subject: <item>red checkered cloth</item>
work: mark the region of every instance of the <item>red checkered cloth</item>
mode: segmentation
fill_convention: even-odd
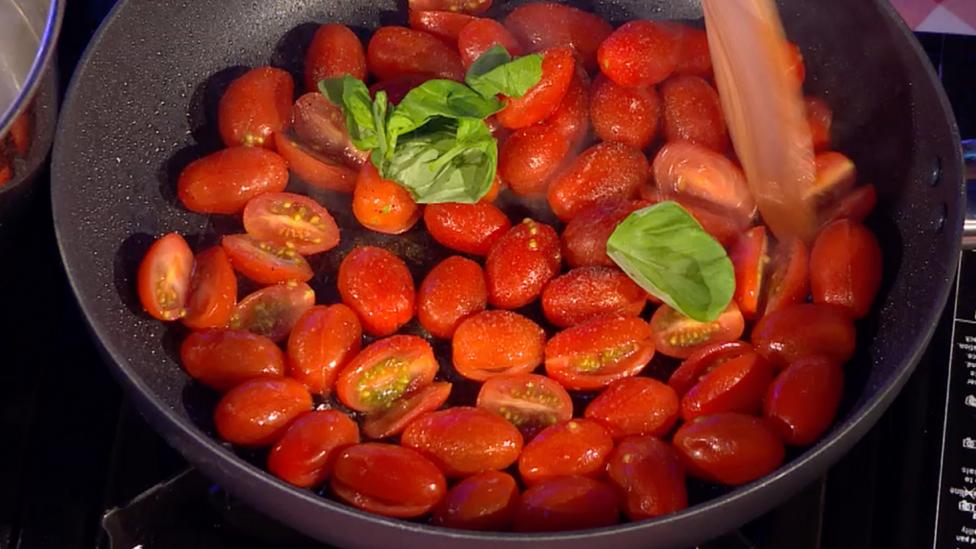
[[[915,31],[976,35],[976,0],[891,0],[892,5],[897,9],[910,27]]]

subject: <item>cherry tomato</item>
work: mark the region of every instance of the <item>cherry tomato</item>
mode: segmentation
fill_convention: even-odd
[[[619,522],[619,507],[617,495],[613,488],[602,482],[585,477],[574,476],[549,479],[531,487],[522,494],[515,513],[514,530],[521,532],[548,532],[586,529],[610,526]]]
[[[874,234],[863,225],[846,219],[841,219],[826,226],[817,237],[810,253],[810,283],[814,302],[842,306],[855,319],[862,318],[867,315],[880,287],[882,272],[882,258],[880,246]]]
[[[424,222],[429,233],[437,242],[446,247],[463,253],[482,256],[487,255],[493,245],[510,229],[511,225],[505,213],[492,204],[483,202],[474,204],[449,203],[431,204],[424,209]]]
[[[302,146],[332,162],[337,162],[350,168],[358,168],[368,159],[368,152],[356,148],[351,139],[346,123],[346,119],[341,108],[330,102],[320,91],[312,91],[303,95],[296,101],[292,110],[292,134]]]
[[[544,314],[551,323],[562,328],[573,326],[600,316],[608,315],[617,316],[639,316],[646,302],[646,292],[619,270],[601,266],[591,266],[574,269],[552,280],[544,289],[541,300]]]
[[[588,134],[590,121],[590,102],[589,98],[590,78],[582,68],[577,67],[571,80],[570,85],[560,104],[550,117],[546,119],[544,123],[555,128],[568,142],[570,151],[576,151]]]
[[[575,71],[575,60],[571,48],[562,47],[545,50],[542,54],[542,76],[538,83],[531,87],[522,97],[505,99],[505,108],[495,115],[502,127],[513,129],[523,128],[544,120],[555,112],[568,90]]]
[[[654,355],[654,346],[650,327],[642,319],[634,317],[600,317],[562,331],[550,339],[545,346],[545,366],[547,374],[570,390],[588,390],[602,388],[619,379],[636,375],[644,368]]]
[[[817,355],[821,355],[840,364],[844,363],[853,356],[856,343],[856,331],[846,309],[835,305],[813,304],[803,303],[784,307],[766,315],[757,323],[752,332],[752,342],[757,352],[768,360],[781,367],[785,367],[799,359]]]
[[[572,47],[587,69],[591,71],[596,68],[597,49],[606,37],[610,35],[613,29],[608,22],[598,15],[569,6],[550,2],[532,2],[518,7],[507,16],[504,23],[520,43],[524,45],[531,51],[540,51],[555,47],[564,46]]]
[[[814,147],[816,151],[824,150],[830,147],[831,139],[831,133],[833,118],[833,112],[823,99],[808,97],[805,101],[806,116],[809,124]]]
[[[668,26],[678,35],[678,46],[677,63],[674,73],[681,75],[691,75],[709,79],[713,72],[711,56],[706,31],[701,29],[694,28],[679,24],[672,23]]]
[[[530,303],[540,296],[543,288],[559,271],[561,260],[558,235],[551,226],[526,218],[523,222],[514,226],[495,242],[486,258],[485,269],[490,305],[500,308],[512,309],[521,307]]]
[[[241,146],[225,149],[196,160],[188,165],[180,174],[177,185],[178,196],[185,207],[197,213],[235,214],[240,212],[251,198],[263,193],[283,191],[288,181],[288,169],[286,161],[276,153],[261,148]]]
[[[379,91],[384,91],[387,95],[388,101],[391,105],[395,105],[399,104],[409,91],[432,78],[426,75],[410,74],[378,82],[370,87],[371,96],[374,98]]]
[[[747,231],[739,237],[730,250],[729,255],[734,267],[736,285],[734,299],[743,315],[747,319],[755,318],[759,311],[762,292],[765,267],[769,257],[767,232],[765,226],[757,226]]]
[[[186,302],[186,314],[182,319],[183,324],[192,329],[197,329],[226,326],[229,321],[237,303],[237,280],[229,259],[221,247],[217,246],[197,254],[194,260],[193,272],[189,286],[189,296]]]
[[[431,384],[438,368],[432,349],[424,339],[409,335],[396,335],[375,341],[365,348],[340,370],[336,384],[337,395],[343,404],[354,410],[371,413],[387,410],[400,398]]]
[[[668,78],[677,67],[679,50],[679,43],[677,34],[667,27],[656,22],[645,20],[636,20],[623,24],[602,42],[597,53],[598,62],[602,73],[618,84],[629,87],[654,85]]]
[[[660,306],[653,315],[651,321],[651,329],[654,335],[655,348],[664,355],[682,359],[687,358],[700,347],[710,344],[738,340],[744,332],[744,318],[733,300],[727,308],[714,322],[700,322],[689,318],[667,305]]]
[[[473,16],[457,12],[432,10],[409,10],[408,22],[410,27],[415,30],[427,32],[450,43],[456,43],[462,29],[468,24],[478,19]]]
[[[7,137],[8,137],[16,154],[21,157],[26,157],[29,152],[32,138],[33,128],[33,117],[32,108],[23,111],[12,123],[8,131]]]
[[[802,85],[805,79],[806,71],[803,54],[797,44],[792,42],[787,41],[785,45],[788,61],[788,71],[795,79],[798,87]]]
[[[479,312],[467,318],[456,329],[452,342],[452,359],[455,370],[463,377],[477,381],[482,381],[498,375],[530,372],[542,362],[545,342],[545,334],[542,328],[527,318],[514,312],[499,310]]]
[[[416,450],[430,459],[449,477],[463,477],[489,470],[501,470],[514,463],[522,450],[523,440],[520,432],[500,415],[482,408],[470,407],[454,407],[424,415],[409,424],[401,436],[401,445]]]
[[[517,483],[511,475],[497,471],[485,471],[462,480],[452,488],[433,512],[432,523],[438,526],[468,530],[503,531],[511,527],[519,495]]]
[[[286,160],[290,169],[295,176],[316,187],[339,192],[351,193],[354,188],[358,174],[356,170],[325,157],[298,143],[289,136],[287,132],[281,132],[274,135],[277,151]]]
[[[333,248],[339,243],[339,229],[330,213],[315,200],[306,196],[292,193],[265,193],[249,201],[244,210],[243,223],[247,233],[257,239],[272,242],[292,248],[300,254],[307,255],[323,252]]]
[[[522,196],[530,196],[544,193],[550,180],[567,158],[569,151],[569,140],[559,132],[557,128],[551,124],[543,123],[517,130],[502,143],[499,150],[498,173],[515,194]]]
[[[447,339],[452,337],[458,325],[465,319],[476,313],[483,311],[487,306],[487,290],[482,267],[475,262],[459,256],[451,256],[438,264],[428,273],[421,285],[417,297],[417,312],[418,320],[425,329],[436,337]]]
[[[702,416],[682,425],[674,435],[673,444],[681,457],[690,475],[703,480],[728,485],[740,485],[762,477],[776,469],[784,460],[784,447],[771,426],[763,419],[737,413],[721,413],[709,416]]]
[[[318,90],[318,84],[320,80],[348,75],[360,80],[366,81],[366,59],[364,49],[361,42],[349,27],[339,24],[322,24],[316,32],[305,55],[304,79],[306,90],[313,91]]]
[[[191,289],[193,262],[193,254],[184,238],[177,233],[170,233],[155,241],[150,247],[139,266],[137,277],[137,290],[143,308],[150,316],[163,321],[176,320],[186,315],[186,305]]]
[[[757,413],[761,408],[762,399],[773,380],[775,373],[773,365],[754,352],[747,352],[716,365],[699,380],[683,397],[681,401],[682,418],[687,421],[700,416],[723,412]]]
[[[309,412],[297,418],[288,428],[269,453],[267,467],[272,474],[293,485],[303,488],[310,488],[321,485],[331,476],[334,465],[339,453],[347,447],[360,442],[358,425],[345,414],[335,410]]]
[[[603,142],[588,149],[575,159],[571,165],[554,179],[548,189],[548,201],[551,208],[558,218],[564,222],[570,220],[584,210],[603,200],[614,198],[637,198],[641,187],[649,180],[650,172],[647,160],[640,150],[618,142]]]
[[[438,10],[467,13],[475,15],[482,14],[488,10],[492,4],[492,0],[409,0],[408,5],[410,10]]]
[[[193,332],[184,339],[180,349],[180,357],[183,367],[192,378],[201,383],[216,390],[224,392],[250,379],[261,377],[280,377],[284,375],[285,365],[284,355],[275,343],[266,337],[242,330],[214,328]]]
[[[336,460],[331,482],[332,491],[342,500],[351,505],[369,512],[391,517],[408,518],[424,515],[445,497],[446,483],[443,475],[434,464],[414,450],[391,444],[373,443],[364,443],[347,448],[341,452]]]
[[[804,302],[809,292],[809,256],[806,245],[797,238],[790,241],[779,243],[773,256],[766,287],[766,295],[764,311],[767,315],[784,307]]]
[[[465,68],[469,68],[481,55],[496,45],[502,45],[513,57],[524,55],[524,50],[513,35],[500,22],[487,18],[477,18],[464,25],[457,37],[458,48]]]
[[[362,329],[358,318],[350,308],[341,303],[329,306],[314,306],[307,310],[295,323],[288,338],[287,349],[289,375],[304,384],[313,394],[326,395],[331,394],[339,370],[361,350]]]
[[[598,476],[603,472],[606,460],[613,448],[613,440],[605,428],[598,422],[588,419],[571,419],[553,425],[543,430],[525,446],[518,461],[518,468],[523,482],[530,486],[545,480],[569,475]]]
[[[742,341],[733,341],[710,344],[700,347],[688,356],[672,373],[667,384],[674,388],[679,397],[683,397],[691,388],[697,384],[702,377],[723,363],[734,358],[753,352],[752,346],[748,342]]]
[[[1,187],[12,179],[13,175],[13,168],[10,161],[3,153],[2,147],[0,147],[0,187]]]
[[[840,365],[831,360],[814,356],[796,361],[780,373],[766,394],[763,407],[764,415],[778,432],[786,444],[799,446],[812,444],[827,430],[834,420],[843,394],[844,374]]]
[[[610,482],[616,486],[623,495],[623,510],[629,519],[636,521],[676,512],[688,506],[684,468],[680,459],[675,450],[668,444],[653,436],[628,437],[620,442],[609,457],[607,470]]]
[[[452,383],[442,382],[434,382],[396,400],[388,409],[368,415],[363,422],[363,432],[368,438],[377,439],[389,437],[399,434],[412,422],[420,416],[438,409],[448,400],[452,387]]]
[[[606,252],[606,243],[618,224],[632,212],[651,204],[647,201],[618,198],[604,200],[583,209],[569,221],[562,234],[562,254],[568,264],[573,267],[596,265],[615,267],[615,263],[609,257]]]
[[[601,75],[595,82],[591,91],[591,115],[594,131],[603,141],[619,141],[637,149],[644,149],[653,141],[657,134],[660,123],[661,113],[660,97],[654,87],[623,87]]]
[[[816,154],[815,159],[816,176],[812,187],[806,195],[819,205],[834,203],[841,198],[849,194],[854,187],[857,177],[856,167],[852,160],[843,154],[833,151],[827,151]]]
[[[545,376],[524,373],[522,374],[503,375],[490,378],[483,383],[477,398],[477,406],[498,413],[518,428],[526,440],[530,440],[542,430],[558,422],[572,419],[573,403],[568,393],[559,383]]]
[[[229,147],[248,145],[273,148],[275,142],[271,138],[272,134],[281,132],[289,122],[294,91],[294,83],[290,74],[282,69],[270,67],[259,67],[249,71],[232,82],[221,98],[218,105],[218,125],[223,142]]]
[[[421,217],[422,211],[407,190],[395,182],[381,177],[372,162],[366,162],[360,170],[353,195],[352,211],[358,222],[368,229],[387,234],[400,234],[412,228]]]
[[[877,192],[874,185],[868,184],[857,187],[849,194],[827,209],[822,218],[825,224],[841,219],[849,219],[856,222],[863,222],[870,214],[874,209],[877,203]]]
[[[214,419],[217,432],[223,439],[236,445],[258,447],[271,445],[280,439],[292,421],[296,418],[312,409],[313,402],[310,394],[300,383],[289,378],[272,378],[262,377],[246,381],[227,392],[216,405]]]
[[[381,80],[387,80],[402,76],[415,74],[454,80],[463,81],[465,72],[457,50],[430,33],[401,27],[387,26],[376,30],[368,43],[367,52],[367,64],[370,73]]]
[[[295,281],[304,282],[310,280],[314,274],[306,259],[294,249],[287,246],[257,239],[247,234],[225,235],[221,240],[221,245],[228,256],[234,269],[246,277],[260,284],[274,284]]]
[[[679,399],[673,388],[657,380],[645,377],[631,377],[618,380],[612,383],[586,406],[584,417],[601,422],[615,439],[633,435],[644,435],[663,436],[669,432],[678,419],[679,407]]]
[[[230,320],[230,328],[244,329],[267,337],[277,342],[284,340],[301,317],[314,306],[315,296],[314,292],[306,283],[284,283],[263,288],[252,293],[239,302]]]
[[[685,75],[672,77],[661,85],[661,95],[663,107],[664,136],[669,141],[686,141],[707,147],[718,152],[725,152],[730,145],[720,101],[716,90],[703,78]]]
[[[415,290],[413,280],[405,263],[398,257],[383,249],[370,246],[362,246],[353,250],[343,259],[338,272],[338,288],[342,301],[357,313],[366,332],[375,336],[386,336],[394,333],[413,317],[415,302]]]
[[[731,216],[726,213],[716,213],[705,207],[690,204],[687,199],[682,198],[677,200],[681,206],[699,222],[704,230],[716,240],[728,249],[748,227],[750,222]]]

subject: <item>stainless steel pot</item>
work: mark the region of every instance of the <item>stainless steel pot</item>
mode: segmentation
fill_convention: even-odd
[[[43,76],[52,59],[64,12],[64,0],[0,0],[0,135],[4,135],[18,115],[27,108],[41,84]]]

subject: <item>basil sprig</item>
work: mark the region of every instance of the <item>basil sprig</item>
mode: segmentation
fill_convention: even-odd
[[[733,266],[724,248],[680,205],[672,201],[665,201],[634,212],[619,224],[607,241],[607,253],[624,272],[644,289],[688,317],[701,322],[714,322],[729,304],[736,289]]]

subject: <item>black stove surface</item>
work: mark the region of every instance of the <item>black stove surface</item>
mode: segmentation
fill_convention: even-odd
[[[127,402],[96,352],[63,274],[53,234],[49,202],[39,192],[26,224],[10,242],[0,242],[0,280],[6,297],[0,317],[0,549],[81,548],[229,548],[312,547],[317,545],[250,510],[201,476],[157,436]],[[898,399],[873,430],[825,476],[770,513],[717,540],[701,545],[706,549],[909,548],[932,546],[939,475],[952,319],[950,303],[928,353]],[[976,77],[976,37],[919,35],[940,74],[956,110],[963,136],[976,137]],[[66,82],[92,33],[114,2],[110,0],[68,1],[59,59],[62,82]],[[976,281],[976,258],[971,263],[968,280]]]

